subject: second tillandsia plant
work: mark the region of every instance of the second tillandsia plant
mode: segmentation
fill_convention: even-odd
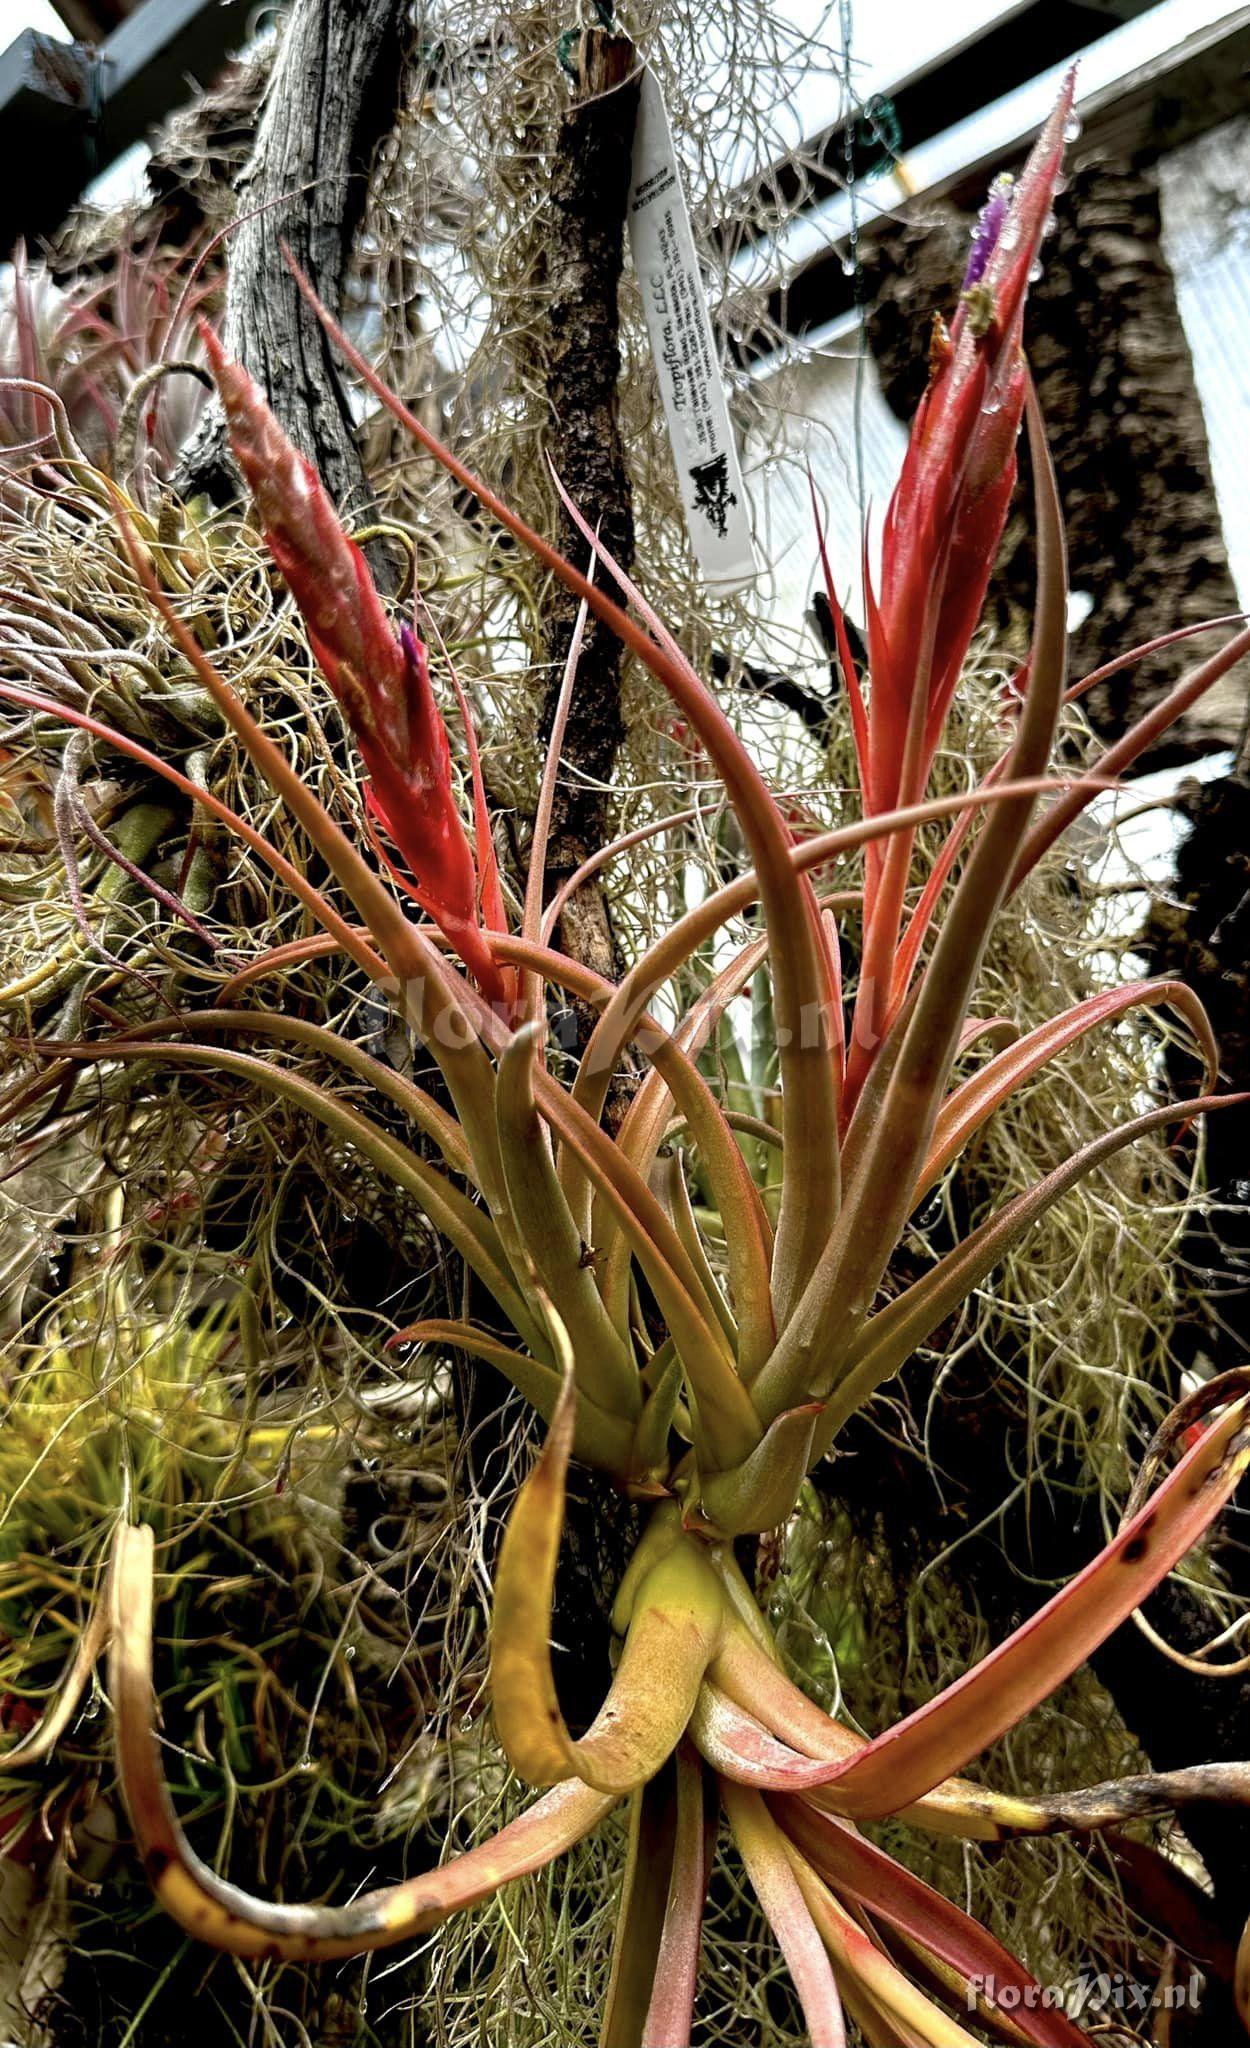
[[[1240,632],[1078,784],[1048,772],[1064,692],[1066,589],[1061,511],[1020,345],[1025,295],[1061,163],[1070,80],[1012,194],[992,199],[954,321],[934,338],[931,378],[887,519],[881,588],[870,596],[867,698],[829,584],[862,778],[862,818],[799,842],[736,731],[620,566],[603,557],[634,609],[625,613],[479,483],[380,383],[329,320],[348,359],[427,451],[614,630],[667,691],[724,783],[753,865],[683,916],[612,984],[554,947],[561,899],[543,908],[542,844],[559,758],[549,760],[520,928],[508,925],[468,716],[473,829],[462,821],[426,651],[407,627],[398,635],[312,470],[292,451],[246,374],[209,345],[236,452],[270,545],[351,729],[370,783],[365,837],[429,922],[413,920],[362,846],[318,803],[225,681],[165,590],[124,503],[118,511],[134,565],[196,676],[312,842],[356,918],[212,795],[195,797],[248,839],[420,1038],[441,1074],[437,1097],[316,1023],[239,1000],[276,954],[236,974],[231,1005],[48,1050],[49,1083],[74,1062],[158,1059],[219,1067],[296,1100],[418,1200],[496,1310],[491,1322],[424,1321],[398,1336],[479,1355],[504,1372],[548,1424],[544,1448],[513,1509],[495,1574],[490,1692],[498,1735],[512,1766],[541,1796],[489,1842],[399,1886],[333,1905],[268,1901],[223,1882],[186,1841],[162,1773],[152,1672],[155,1537],[143,1526],[120,1527],[111,1572],[111,1697],[124,1799],[158,1899],[192,1936],[238,1955],[324,1961],[402,1942],[557,1857],[626,1800],[632,1819],[602,2044],[673,2048],[691,2038],[712,1833],[719,1805],[786,1960],[814,2044],[838,2048],[849,2014],[872,2044],[971,2043],[969,2027],[1054,2048],[1086,2039],[992,1936],[876,1846],[865,1826],[888,1815],[969,1839],[1110,1826],[1190,1800],[1247,1796],[1247,1770],[1212,1767],[1032,1800],[990,1792],[958,1775],[1087,1658],[1210,1527],[1250,1459],[1250,1380],[1230,1373],[1187,1401],[1153,1443],[1121,1528],[1098,1557],[999,1648],[915,1714],[867,1739],[814,1705],[787,1677],[732,1542],[782,1525],[845,1424],[989,1275],[1009,1245],[1083,1176],[1143,1135],[1218,1107],[1216,1094],[1141,1112],[1074,1153],[897,1293],[882,1285],[913,1210],[1010,1093],[1079,1038],[1137,1006],[1168,1004],[1190,1025],[1215,1086],[1216,1052],[1202,1007],[1178,982],[1109,989],[998,1049],[958,1080],[955,1063],[978,1044],[977,975],[1000,909],[1054,837],[1159,728],[1250,649]],[[1017,430],[1027,414],[1035,484],[1038,592],[1032,645],[1011,743],[979,787],[964,798],[927,798],[928,774],[976,624],[1015,477]],[[550,1662],[551,1607],[570,1459],[596,1466],[650,1511],[613,1608],[620,1655],[602,1711],[579,1740],[564,1725]],[[763,965],[772,977],[781,1124],[751,1128],[783,1161],[775,1213],[698,1058],[726,1007]],[[221,1046],[229,1034],[311,1043],[410,1117],[424,1151],[258,1052]],[[759,933],[719,970],[697,1012],[666,1033],[647,1004],[728,921],[758,903]],[[546,1059],[546,989],[593,1004],[599,1021],[567,1086]],[[610,1081],[631,1042],[649,1064],[614,1137],[601,1121]],[[862,917],[856,1000],[844,1007],[838,914]],[[916,830],[940,821],[949,836],[921,888],[912,881]],[[710,1199],[696,1214],[674,1137],[680,1128]],[[102,733],[91,716],[10,687],[12,699]],[[855,889],[822,896],[815,878],[845,869]],[[131,739],[114,738],[158,773],[181,778]],[[723,1278],[704,1231],[708,1210],[724,1247]]]

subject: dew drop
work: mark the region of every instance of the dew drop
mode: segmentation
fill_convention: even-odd
[[[1080,137],[1082,133],[1082,122],[1079,114],[1073,111],[1069,116],[1065,126],[1064,134],[1065,140],[1068,144],[1074,144]]]
[[[1041,232],[1043,239],[1050,237],[1055,233],[1058,224],[1055,213],[1052,209],[1045,217]]]
[[[1055,176],[1052,187],[1053,193],[1057,196],[1061,195],[1067,190],[1069,182],[1067,174],[1060,170]]]
[[[1042,277],[1044,273],[1043,265],[1040,260],[1035,259],[1029,269],[1028,278],[1029,284],[1037,283]]]

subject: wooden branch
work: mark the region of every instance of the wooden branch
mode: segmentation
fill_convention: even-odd
[[[408,11],[407,0],[296,0],[275,60],[253,154],[238,187],[239,224],[231,239],[224,339],[227,347],[259,381],[286,432],[315,465],[341,512],[360,515],[371,505],[351,415],[325,335],[307,310],[282,257],[284,241],[333,312],[341,312],[344,279],[365,206],[368,172],[376,147],[393,125]],[[237,489],[216,407],[186,453],[179,481],[183,491],[233,497]]]
[[[550,418],[548,452],[568,492],[625,570],[633,568],[634,536],[630,487],[620,439],[617,394],[620,367],[618,298],[638,91],[635,53],[629,40],[592,27],[577,44],[575,97],[560,122],[552,166],[546,222],[548,308],[545,371]],[[601,1700],[612,1662],[611,1599],[638,1533],[638,1509],[600,1475],[584,1471],[569,1496],[553,1621],[555,1643],[571,1646],[556,1659],[557,1679],[566,1719],[576,1732],[588,1725]],[[608,790],[624,734],[620,700],[622,649],[614,634],[592,617],[586,624],[556,790],[545,874],[548,897],[608,836]],[[612,976],[620,966],[605,895],[596,879],[573,895],[560,922],[560,943],[576,960]],[[542,718],[543,736],[549,737],[579,604],[559,584],[544,597],[545,659],[550,664]],[[623,1118],[636,1077],[623,1072],[614,1084],[604,1113],[610,1125]],[[562,511],[557,542],[579,565],[586,560],[586,543]],[[573,1001],[568,1019],[574,1045],[585,1047],[595,1013]]]
[[[620,370],[618,293],[638,91],[633,47],[626,38],[590,28],[578,44],[577,97],[562,119],[552,169],[549,206],[547,393],[551,418],[549,453],[566,489],[624,569],[633,567],[634,538],[630,490],[620,439],[616,391]],[[607,792],[624,732],[620,701],[622,646],[610,630],[592,617],[587,623],[563,751],[564,768],[557,786],[547,864],[548,891],[554,891],[606,838]],[[561,944],[575,959],[612,975],[617,963],[605,901],[596,882],[576,892],[561,921]],[[541,728],[549,738],[578,605],[560,585],[546,597],[545,658],[550,667]],[[563,513],[558,544],[579,564],[586,557],[586,544]]]

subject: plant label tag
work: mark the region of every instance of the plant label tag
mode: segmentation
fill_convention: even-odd
[[[652,349],[693,552],[708,583],[726,591],[745,587],[758,573],[746,496],[672,134],[660,85],[651,69],[643,71],[634,139],[628,221],[632,255],[643,298]]]

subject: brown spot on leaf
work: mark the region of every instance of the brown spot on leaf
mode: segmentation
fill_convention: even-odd
[[[1149,1548],[1149,1538],[1157,1518],[1155,1510],[1142,1518],[1138,1531],[1130,1541],[1126,1544],[1122,1554],[1122,1561],[1129,1564],[1138,1562],[1146,1555]]]

